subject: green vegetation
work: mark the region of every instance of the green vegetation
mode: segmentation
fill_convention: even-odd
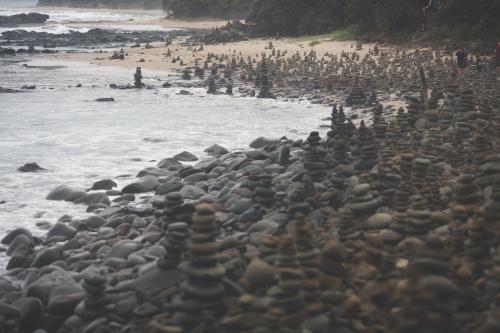
[[[208,17],[223,18],[227,19],[232,18],[244,18],[246,13],[250,10],[253,2],[252,0],[163,0],[162,2],[164,10],[179,18],[202,17]]]
[[[346,26],[342,28],[335,31],[334,33],[330,34],[330,40],[333,41],[342,41],[351,40],[355,38],[355,35],[353,26]]]
[[[313,40],[309,42],[309,46],[313,47],[322,43],[320,40]]]
[[[104,7],[107,8],[131,8],[154,9],[162,9],[162,0],[39,0],[38,5],[41,6],[66,6],[71,7],[94,8]]]
[[[464,41],[480,39],[494,42],[500,35],[500,21],[496,16],[500,11],[500,0],[432,0],[432,6],[426,11],[429,22],[428,32],[420,33],[423,18],[422,9],[427,0],[255,0],[163,0],[164,8],[175,16],[186,17],[212,16],[222,18],[244,18],[255,25],[254,32],[259,35],[273,36],[278,35],[298,36],[303,35],[316,35],[334,32],[331,39],[342,40],[358,37],[368,40],[386,39],[395,40],[401,39],[408,40],[410,36],[424,39],[443,38]]]

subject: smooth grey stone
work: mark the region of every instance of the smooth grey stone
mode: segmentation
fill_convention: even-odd
[[[77,230],[63,223],[58,222],[49,230],[46,236],[48,238],[55,236],[63,236],[67,238],[65,239],[71,239],[77,232]]]
[[[184,178],[184,181],[187,182],[191,183],[195,183],[208,180],[209,178],[209,177],[206,173],[200,172],[201,173],[196,173],[188,176]]]
[[[28,230],[24,228],[17,228],[8,233],[1,241],[1,243],[5,245],[9,245],[17,236],[22,234],[25,235],[31,239],[33,239],[32,233]]]
[[[116,190],[110,190],[106,191],[106,194],[109,196],[118,196],[122,195],[122,192],[118,190],[114,189]]]
[[[75,189],[65,185],[61,185],[57,187],[50,191],[46,198],[47,200],[62,201],[68,201],[72,202],[78,199],[86,196],[87,194],[84,190]]]
[[[249,209],[252,205],[253,204],[253,200],[245,198],[244,198],[237,200],[237,201],[229,207],[230,211],[236,214],[241,214],[245,211]]]
[[[111,249],[106,258],[106,259],[111,258],[116,258],[125,259],[132,253],[138,250],[140,246],[138,243],[131,241],[127,240],[123,240],[113,245]]]
[[[173,156],[172,158],[178,161],[183,162],[193,162],[198,160],[198,158],[193,154],[189,152],[185,151],[182,152]]]
[[[21,246],[25,246],[29,248],[31,248],[34,246],[33,241],[33,239],[24,234],[20,234],[11,242],[8,249],[6,253],[9,256],[13,254],[16,249]]]
[[[157,167],[163,169],[176,170],[180,169],[183,165],[180,162],[173,158],[168,158],[164,159],[158,163]]]
[[[218,159],[214,158],[208,158],[210,159],[206,159],[195,164],[195,168],[203,170],[206,172],[209,172],[215,168],[219,166],[220,162]]]
[[[13,318],[19,318],[20,314],[20,310],[17,308],[13,306],[0,302],[0,315],[6,318],[12,319]]]
[[[144,193],[154,191],[157,189],[160,184],[157,177],[153,176],[144,176],[138,181],[134,183],[128,185],[123,188],[122,192],[125,193],[133,193],[131,194],[140,193]]]
[[[186,185],[179,191],[184,199],[197,199],[205,195],[205,192],[201,189],[195,186],[191,185]]]
[[[25,267],[29,264],[28,261],[30,257],[30,255],[31,249],[26,246],[20,246],[16,248],[16,249],[13,253],[7,265],[6,269],[8,270],[12,270],[18,268]]]
[[[250,148],[259,149],[259,148],[263,148],[267,146],[274,145],[278,144],[280,141],[279,139],[273,139],[262,137],[258,137],[260,138],[257,138],[250,143]]]
[[[86,223],[87,227],[91,228],[92,229],[97,229],[104,225],[106,222],[106,220],[99,216],[95,215],[93,216],[89,216],[91,217],[87,218]]]
[[[124,223],[127,223],[122,219],[124,218],[118,217],[114,217],[116,218],[112,218],[106,222],[103,226],[105,228],[111,228],[115,229],[116,228],[120,225]]]
[[[218,157],[226,154],[230,152],[225,148],[219,145],[215,144],[205,149],[204,152],[208,154],[210,156]]]
[[[35,172],[44,171],[45,169],[41,167],[35,162],[31,163],[27,163],[17,169],[18,171],[23,172]]]
[[[176,192],[180,190],[184,185],[182,182],[178,181],[171,181],[160,185],[154,194],[159,195],[165,195],[172,192]]]
[[[169,171],[161,168],[149,167],[140,171],[136,176],[137,177],[152,176],[159,177],[163,177],[168,176],[172,173]]]
[[[117,203],[123,202],[126,201],[130,202],[135,201],[136,197],[134,194],[125,194],[127,195],[122,195],[112,200],[112,202]]]
[[[144,218],[139,217],[135,217],[132,223],[133,227],[138,228],[142,228],[146,227],[148,223],[147,222]]]
[[[155,264],[148,270],[142,274],[137,278],[133,280],[129,280],[121,282],[109,290],[114,292],[132,290],[141,290],[145,291],[152,290],[164,290],[177,285],[181,282],[183,278],[183,274],[178,270],[171,270],[167,271],[161,270]]]
[[[62,247],[60,246],[56,246],[48,248],[44,248],[38,251],[35,256],[31,265],[33,267],[41,267],[49,265],[54,262],[62,259]]]
[[[133,253],[129,255],[127,259],[127,263],[132,266],[142,265],[147,263],[146,259],[145,258],[134,253]]]
[[[117,187],[117,183],[110,179],[106,179],[95,182],[94,184],[93,184],[90,190],[111,190],[116,187]]]
[[[101,204],[110,205],[110,200],[106,193],[102,192],[98,192],[96,193],[92,193],[88,194],[85,196],[74,200],[74,203],[79,204],[84,203],[82,204],[91,205]]]

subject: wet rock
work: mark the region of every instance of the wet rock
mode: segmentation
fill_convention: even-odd
[[[182,163],[177,160],[173,158],[165,158],[158,163],[158,168],[172,170],[177,170],[181,168],[182,167]]]
[[[219,157],[229,153],[229,151],[220,145],[215,144],[205,149],[204,152],[206,153],[210,156]]]
[[[110,179],[105,179],[96,182],[93,184],[90,190],[111,190],[117,186],[116,182]]]
[[[12,15],[8,16],[0,16],[0,26],[9,27],[20,25],[33,24],[41,24],[46,22],[50,18],[49,15],[37,13],[32,13],[24,14],[26,13]]]
[[[50,191],[46,198],[47,200],[62,201],[68,201],[72,202],[76,200],[84,197],[87,195],[85,191],[77,189],[75,189],[65,185],[61,185],[57,187]]]
[[[182,152],[173,156],[172,158],[178,161],[183,162],[190,162],[197,161],[198,159],[195,155],[189,152],[185,151]]]
[[[128,185],[123,188],[122,191],[124,193],[129,193],[133,194],[138,193],[143,193],[155,191],[158,188],[159,184],[158,178],[154,176],[144,176],[138,181]]]
[[[105,98],[98,98],[94,100],[97,102],[113,102],[116,100],[112,97],[107,97]]]
[[[16,237],[20,235],[24,235],[28,237],[28,238],[32,240],[33,238],[32,233],[28,230],[24,228],[18,228],[9,232],[1,241],[2,244],[7,245],[11,244],[11,243]]]
[[[47,238],[50,238],[54,236],[63,236],[67,239],[71,239],[76,234],[77,230],[71,227],[66,224],[58,222],[49,230],[47,234]]]
[[[19,168],[18,167],[18,171],[23,172],[37,172],[46,170],[38,165],[38,164],[34,162],[35,163],[29,163],[25,164]]]
[[[250,146],[250,148],[258,149],[263,148],[267,146],[270,146],[278,144],[281,141],[277,139],[263,138],[265,137],[259,137],[251,142],[249,146]]]

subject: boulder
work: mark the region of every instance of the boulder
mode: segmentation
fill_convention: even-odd
[[[193,162],[198,160],[198,158],[193,154],[189,152],[185,151],[182,152],[173,156],[173,160],[174,159],[181,162]]]
[[[0,16],[0,26],[5,26],[9,27],[13,26],[29,24],[39,24],[44,23],[51,17],[48,15],[37,13],[27,13],[29,14],[21,13],[23,14],[18,14],[7,16]]]
[[[259,137],[250,143],[250,148],[257,149],[264,148],[264,147],[278,144],[281,141],[278,139],[272,139],[263,137]]]
[[[166,158],[164,159],[158,163],[157,167],[163,169],[176,170],[180,169],[183,165],[177,160],[173,158]]]
[[[154,191],[157,189],[160,184],[157,177],[150,175],[148,175],[143,177],[138,181],[124,187],[122,190],[123,193],[127,194],[144,193]]]
[[[49,230],[46,237],[50,238],[54,236],[63,236],[67,239],[71,239],[76,234],[77,230],[63,223],[58,222]]]
[[[18,171],[23,172],[37,172],[45,170],[45,169],[41,167],[35,162],[31,163],[27,163],[22,166],[19,169],[18,167]]]
[[[211,146],[204,150],[204,152],[211,156],[218,157],[222,156],[230,152],[225,148],[219,145],[215,144]]]
[[[110,190],[118,186],[117,185],[113,180],[108,179],[104,179],[96,182],[93,184],[90,190]]]
[[[67,201],[72,202],[87,195],[85,191],[77,189],[75,189],[65,185],[61,185],[57,187],[50,191],[46,198],[47,200],[62,201]]]
[[[79,204],[93,205],[98,204],[110,205],[110,200],[106,193],[102,192],[98,192],[100,193],[92,193],[88,194],[85,196],[74,200],[74,203]]]

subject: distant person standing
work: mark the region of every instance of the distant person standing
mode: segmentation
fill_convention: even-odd
[[[496,44],[496,66],[497,68],[500,67],[500,42]]]
[[[479,72],[483,71],[482,70],[483,65],[483,61],[481,57],[477,55],[475,63],[476,67],[476,70]]]
[[[464,71],[467,66],[467,58],[468,54],[463,46],[456,52],[457,63],[460,75],[461,73],[462,75]]]
[[[431,8],[433,0],[420,0],[421,14],[421,32],[425,32],[427,30],[428,22],[428,10]]]

